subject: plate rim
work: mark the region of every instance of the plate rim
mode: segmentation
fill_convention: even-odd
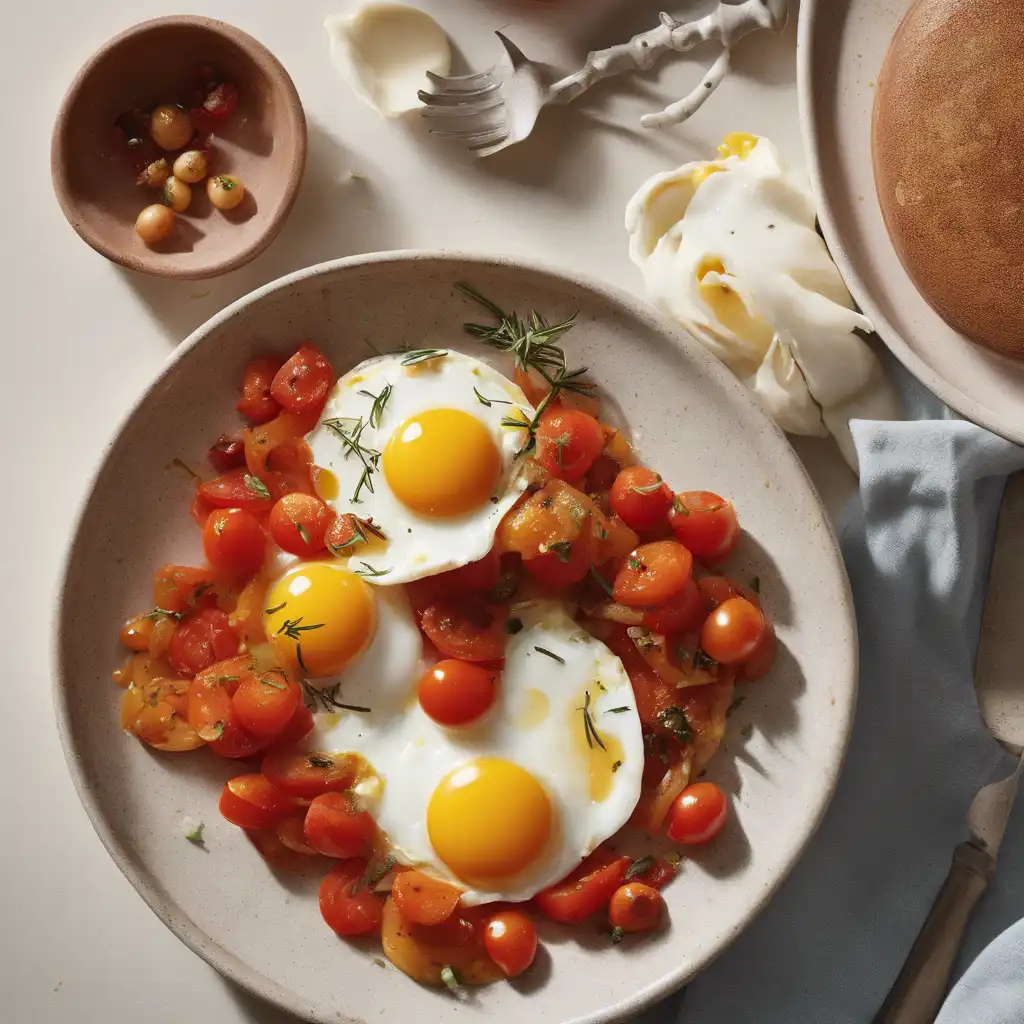
[[[837,536],[820,496],[805,467],[776,423],[764,412],[746,388],[715,357],[655,309],[630,293],[592,277],[536,260],[462,250],[402,249],[344,257],[308,266],[275,279],[238,298],[196,328],[169,355],[110,432],[79,498],[62,554],[52,616],[52,699],[63,755],[76,792],[97,835],[112,860],[147,906],[180,941],[229,981],[285,1011],[317,1024],[323,1021],[315,1006],[302,995],[249,966],[192,920],[178,904],[166,899],[162,889],[151,885],[143,864],[136,861],[116,834],[92,789],[72,736],[62,624],[69,613],[67,587],[71,566],[82,537],[83,519],[98,480],[112,456],[118,438],[183,356],[249,305],[310,278],[375,264],[441,263],[475,263],[490,269],[503,268],[540,274],[567,288],[588,290],[611,305],[617,305],[669,341],[688,351],[720,385],[740,396],[779,445],[779,457],[787,459],[803,478],[827,539],[823,552],[841,587],[840,609],[847,630],[846,655],[849,677],[840,692],[847,696],[839,712],[840,742],[825,769],[826,781],[790,850],[788,863],[758,894],[745,913],[738,919],[718,947],[700,956],[695,965],[667,973],[656,982],[591,1015],[573,1020],[573,1024],[605,1024],[632,1016],[674,992],[721,956],[762,912],[805,853],[833,799],[851,739],[859,687],[859,641],[853,596]],[[366,1024],[356,1017],[334,1015],[334,1024]]]

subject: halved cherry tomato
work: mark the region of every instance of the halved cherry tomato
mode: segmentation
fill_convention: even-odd
[[[619,474],[621,465],[608,455],[603,454],[597,458],[587,474],[586,481],[586,491],[591,494],[595,492],[602,493],[609,491]]]
[[[641,882],[629,882],[615,891],[609,903],[609,920],[613,927],[613,939],[618,938],[623,933],[633,933],[651,930],[656,927],[661,917],[663,902],[661,895],[655,888]]]
[[[280,405],[271,393],[271,385],[283,362],[278,357],[270,355],[258,356],[249,362],[244,371],[241,397],[236,405],[237,411],[253,423],[262,424],[274,418],[280,411]]]
[[[705,616],[704,601],[696,583],[691,577],[681,591],[664,603],[644,611],[642,624],[657,634],[665,634],[698,629]]]
[[[565,587],[579,582],[588,575],[592,561],[592,547],[589,536],[582,535],[575,540],[559,542],[553,545],[546,551],[531,558],[524,559],[523,566],[533,577],[550,587]]]
[[[358,768],[358,761],[353,755],[290,750],[281,748],[269,751],[262,761],[261,772],[279,788],[294,796],[310,799],[329,792],[347,790],[354,782]]]
[[[232,575],[247,575],[256,571],[263,563],[266,547],[266,537],[260,522],[252,513],[236,508],[214,510],[208,518],[203,533],[204,552],[211,566]]]
[[[214,510],[214,507],[200,491],[201,483],[197,485],[190,508],[190,516],[200,528],[204,527],[210,513]]]
[[[228,117],[235,111],[238,101],[238,91],[236,86],[229,82],[223,82],[218,84],[208,93],[203,102],[202,107],[212,118],[221,121]]]
[[[158,608],[174,612],[185,612],[191,607],[209,606],[216,603],[216,596],[212,589],[216,582],[212,570],[170,564],[166,564],[155,572],[153,588],[154,599]]]
[[[321,409],[335,380],[334,372],[323,354],[308,342],[304,342],[275,375],[271,388],[271,394],[284,409],[293,412],[301,412]]]
[[[492,548],[483,558],[430,578],[441,594],[452,596],[488,592],[497,585],[501,571],[500,556],[496,548]]]
[[[339,935],[350,937],[368,934],[379,930],[383,914],[384,898],[368,889],[363,881],[366,876],[367,864],[365,858],[355,858],[340,862],[322,880],[319,891],[319,904],[321,913],[326,923]]]
[[[270,491],[261,479],[249,473],[248,468],[239,468],[199,485],[198,492],[207,502],[217,508],[237,508],[256,513],[265,513],[270,511],[273,501]]]
[[[304,827],[304,833],[309,845],[319,853],[336,858],[347,858],[363,856],[369,851],[374,841],[376,826],[372,817],[364,810],[360,809],[349,792],[328,792],[315,797],[307,811]]]
[[[742,682],[756,681],[766,675],[774,663],[778,644],[774,626],[766,618],[765,622],[766,628],[761,640],[755,649],[739,668],[737,681]]]
[[[539,908],[548,918],[567,924],[579,923],[606,906],[615,890],[622,884],[626,872],[631,862],[629,857],[617,856],[599,846],[582,864],[563,881],[537,894],[536,901]]]
[[[325,550],[327,532],[337,516],[318,498],[304,493],[289,493],[278,499],[270,514],[269,527],[272,538],[284,551],[301,556],[315,555]]]
[[[301,871],[307,869],[310,863],[309,854],[301,853],[285,845],[279,837],[276,828],[258,830],[248,829],[244,830],[248,839],[271,868],[277,871]]]
[[[137,616],[126,622],[122,628],[119,635],[120,642],[130,650],[139,651],[146,651],[149,647],[155,624],[154,615]]]
[[[317,410],[295,413],[284,410],[268,422],[247,428],[243,432],[247,468],[251,474],[262,479],[271,467],[271,458],[276,450],[287,445],[293,446],[289,461],[293,461],[296,450],[302,451],[296,443],[315,427],[319,414]],[[277,472],[283,471],[279,461]]]
[[[317,856],[317,851],[310,846],[305,837],[304,830],[304,823],[307,809],[304,807],[287,815],[277,822],[274,828],[275,834],[282,844],[290,850],[308,856]]]
[[[272,670],[258,674],[249,673],[243,677],[232,697],[233,708],[242,726],[256,736],[276,737],[289,724],[302,700],[302,691],[298,684],[289,680],[281,670]]]
[[[251,734],[242,726],[234,709],[231,698],[242,680],[251,670],[251,657],[240,656],[217,663],[198,673],[189,685],[188,698],[188,721],[200,736],[208,741],[210,748],[220,756],[231,759],[251,756],[264,748],[269,740]]]
[[[692,573],[693,557],[687,549],[675,541],[655,541],[636,548],[628,557],[616,574],[613,589],[614,600],[631,607],[650,607],[665,603],[683,590]]]
[[[271,828],[282,818],[297,807],[296,799],[275,788],[262,774],[252,773],[236,777],[228,781],[223,788],[219,803],[219,811],[231,823],[247,829]]]
[[[265,460],[267,468],[262,474],[265,483],[275,501],[290,493],[298,493],[313,495],[315,490],[312,477],[312,451],[303,437],[297,437],[282,442],[267,455]]]
[[[410,923],[427,926],[437,925],[448,919],[458,905],[462,891],[449,884],[415,870],[400,872],[396,877],[392,889],[392,897],[399,912]]]
[[[687,845],[701,845],[716,837],[723,830],[728,814],[728,805],[725,795],[717,785],[707,782],[698,782],[687,787],[674,801],[669,811],[667,834],[672,841]]]
[[[313,714],[305,704],[300,702],[291,719],[274,739],[272,748],[283,749],[292,746],[311,732],[315,723]]]
[[[572,481],[583,477],[603,451],[605,444],[605,438],[599,422],[591,416],[577,410],[554,407],[548,409],[542,416],[536,431],[537,461],[551,474],[561,479]]]
[[[508,607],[478,601],[449,599],[438,601],[426,608],[421,617],[421,627],[428,638],[444,655],[470,662],[489,662],[501,660],[504,656]]]
[[[175,630],[167,652],[168,660],[182,676],[190,678],[200,671],[219,661],[229,658],[237,653],[239,645],[238,633],[232,628],[227,614],[215,608],[203,608],[183,618]]]
[[[640,531],[649,529],[665,521],[673,501],[673,494],[660,475],[643,466],[631,466],[621,470],[610,489],[611,508],[631,529]]]
[[[723,602],[707,617],[701,629],[700,641],[702,650],[711,658],[721,664],[738,664],[750,658],[761,643],[766,630],[766,620],[759,608],[743,598],[735,597]]]
[[[218,474],[222,474],[245,465],[244,441],[240,437],[233,437],[223,436],[208,449],[207,457],[212,467]]]
[[[678,540],[688,548],[696,557],[709,564],[714,564],[727,558],[734,548],[739,538],[740,530],[738,519],[732,503],[712,492],[692,491],[676,495],[672,509],[669,513],[669,521]]]
[[[425,713],[440,725],[451,727],[464,726],[476,721],[484,715],[493,704],[497,696],[497,672],[466,661],[448,659],[440,662],[425,671],[420,680],[418,690],[419,701]]]
[[[534,960],[537,948],[537,931],[532,921],[526,914],[516,910],[507,910],[497,914],[488,921],[484,933],[484,945],[489,956],[501,969],[507,977],[516,977],[526,971]]]

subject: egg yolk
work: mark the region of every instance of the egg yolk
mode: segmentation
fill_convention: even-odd
[[[720,280],[704,281],[711,272],[725,277],[727,272],[719,257],[709,256],[702,259],[696,269],[701,298],[720,323],[735,334],[766,349],[771,343],[774,331],[762,317],[750,314],[743,300],[728,283]]]
[[[264,631],[279,657],[288,665],[311,677],[323,677],[338,674],[368,646],[376,631],[377,613],[371,587],[360,577],[341,565],[328,562],[313,562],[298,565],[286,573],[268,590],[263,618]]]
[[[733,156],[737,156],[742,160],[746,159],[758,142],[757,136],[743,132],[731,132],[724,136],[722,143],[717,147],[720,157],[724,159]]]
[[[480,758],[456,768],[443,779],[432,794],[427,810],[427,824],[430,841],[443,863],[463,882],[483,886],[492,886],[521,873],[539,857],[548,841],[554,826],[554,814],[548,794],[536,778],[520,766],[501,758]]]
[[[501,455],[489,428],[474,416],[461,410],[438,408],[424,411],[409,418],[396,429],[387,443],[382,460],[385,477],[394,495],[413,512],[432,517],[453,517],[471,512],[489,501],[499,480],[502,467]]]

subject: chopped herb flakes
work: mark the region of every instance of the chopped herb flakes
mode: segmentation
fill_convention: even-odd
[[[271,493],[262,480],[251,474],[244,474],[244,482],[246,489],[253,493],[262,499],[271,500]]]
[[[667,730],[682,744],[689,744],[693,738],[692,729],[686,711],[678,706],[673,705],[659,713],[657,717],[660,724]]]

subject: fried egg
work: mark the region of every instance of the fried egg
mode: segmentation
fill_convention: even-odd
[[[370,519],[384,537],[354,551],[354,568],[376,584],[393,586],[475,562],[490,551],[499,522],[527,486],[516,456],[526,437],[526,430],[502,424],[503,420],[529,421],[535,413],[518,387],[482,361],[457,353],[445,352],[428,359],[419,353],[389,355],[364,362],[338,381],[314,430],[306,437],[312,451],[317,492],[335,512]]]
[[[641,728],[630,682],[621,662],[604,644],[579,627],[558,602],[537,602],[519,612],[523,628],[509,639],[498,698],[484,717],[469,727],[448,730],[432,721],[418,704],[416,678],[392,673],[345,683],[345,700],[371,710],[318,716],[306,749],[359,753],[372,767],[373,775],[359,783],[356,792],[385,835],[396,860],[464,888],[464,904],[525,900],[565,877],[590,851],[625,825],[639,798],[644,756]]]

